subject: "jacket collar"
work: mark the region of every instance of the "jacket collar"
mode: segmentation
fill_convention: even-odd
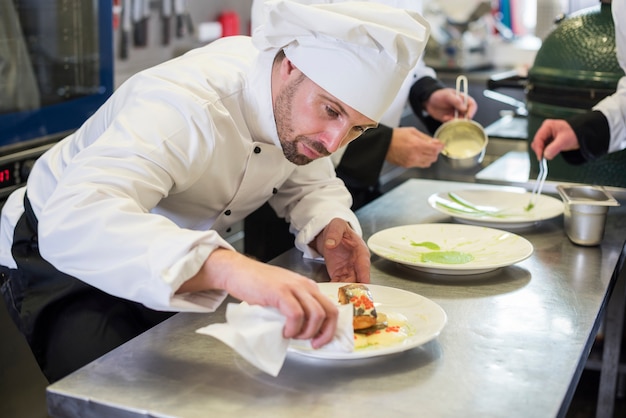
[[[273,143],[280,148],[276,127],[273,109],[271,91],[271,73],[273,60],[276,53],[275,49],[259,53],[248,74],[245,87],[243,92],[244,104],[244,116],[253,140],[268,143]]]

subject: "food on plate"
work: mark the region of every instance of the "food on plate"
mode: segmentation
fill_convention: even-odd
[[[398,312],[390,312],[386,314],[378,311],[378,321],[376,325],[372,327],[355,331],[354,336],[354,350],[372,349],[388,347],[403,343],[407,338],[415,333],[414,329],[409,325],[408,320],[405,316]]]
[[[353,327],[355,331],[364,329],[376,326],[377,322],[377,314],[373,299],[369,288],[362,284],[351,284],[340,287],[338,290],[338,299],[340,304],[345,304],[352,303],[354,311],[353,320]]]
[[[414,335],[415,331],[409,324],[408,318],[399,312],[381,312],[377,310],[371,291],[365,284],[348,284],[338,288],[338,302],[343,305],[351,303],[353,308],[354,350],[360,350],[373,349],[392,346],[398,344],[402,344],[409,336]]]

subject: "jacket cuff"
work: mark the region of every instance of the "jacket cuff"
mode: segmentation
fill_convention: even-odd
[[[574,116],[566,120],[576,134],[580,148],[579,150],[564,152],[562,153],[563,157],[568,163],[575,164],[580,164],[597,159],[602,156],[607,154],[610,141],[610,130],[607,118],[601,111],[591,111],[586,113]]]
[[[424,104],[428,101],[431,95],[436,91],[446,87],[442,82],[434,78],[427,76],[421,78],[416,82],[412,86],[409,93],[409,103],[414,113],[421,121],[432,135],[442,123],[428,115],[424,108]]]

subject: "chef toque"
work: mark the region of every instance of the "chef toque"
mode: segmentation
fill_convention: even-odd
[[[329,93],[372,120],[379,121],[396,96],[402,84],[417,62],[426,44],[430,29],[429,25],[418,13],[370,2],[348,2],[329,4],[305,5],[288,0],[270,0],[265,3],[263,24],[257,27],[252,36],[254,44],[261,50],[276,50],[283,49],[287,58],[310,79]]]

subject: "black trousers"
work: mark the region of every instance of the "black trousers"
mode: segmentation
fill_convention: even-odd
[[[37,222],[27,199],[25,199],[26,211],[15,228],[12,254],[17,264],[17,270],[0,266],[1,290],[11,317],[20,331],[25,337],[43,373],[51,384],[173,315],[173,312],[160,312],[149,309],[140,304],[112,296],[59,271],[41,257],[38,249]]]

